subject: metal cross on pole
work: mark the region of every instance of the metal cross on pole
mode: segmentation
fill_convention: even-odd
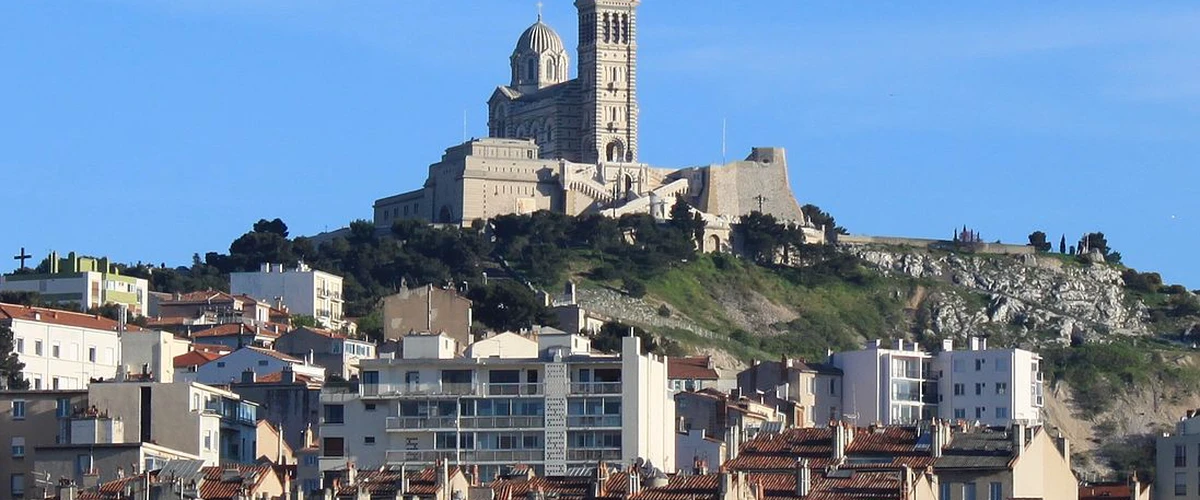
[[[14,259],[20,262],[18,269],[23,269],[27,266],[25,264],[27,260],[33,257],[27,253],[25,247],[21,247],[19,254],[13,257]]]
[[[758,210],[761,214],[763,211],[763,207],[764,203],[768,198],[760,194],[761,195],[759,195],[753,198],[758,202]]]

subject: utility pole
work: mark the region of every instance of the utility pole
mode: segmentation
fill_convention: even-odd
[[[769,199],[768,198],[760,194],[753,198],[758,202],[758,211],[763,214],[763,210],[764,202]]]

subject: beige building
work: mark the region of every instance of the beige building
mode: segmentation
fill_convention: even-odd
[[[561,37],[540,18],[521,34],[510,57],[510,83],[496,88],[489,100],[489,138],[469,140],[446,150],[440,161],[430,166],[427,179],[422,188],[375,201],[374,220],[378,227],[390,227],[396,220],[415,219],[464,225],[505,214],[525,214],[544,209],[574,215],[591,212],[614,216],[638,212],[664,219],[678,195],[704,214],[709,226],[702,245],[704,251],[729,250],[729,225],[742,215],[757,210],[803,226],[810,241],[823,241],[823,232],[806,221],[790,189],[785,153],[782,148],[754,148],[747,159],[726,164],[679,169],[653,167],[638,160],[639,140],[637,86],[637,0],[577,0],[579,36],[576,78],[569,78],[569,58]]]
[[[464,347],[471,343],[470,330],[472,319],[472,302],[453,289],[445,289],[428,285],[410,288],[403,285],[398,293],[383,298],[384,339],[397,340],[413,332],[424,332],[445,333]]]
[[[1074,500],[1078,498],[1079,490],[1078,480],[1071,469],[1069,443],[1064,437],[1050,437],[1048,430],[1041,426],[1028,427],[1016,423],[1008,428],[968,427],[956,432],[948,425],[935,421],[930,432],[932,439],[931,448],[937,455],[934,469],[939,479],[940,500],[1031,498]]]
[[[785,413],[789,424],[800,427],[820,426],[842,418],[842,387],[843,371],[829,364],[805,362],[797,359],[785,358],[779,361],[754,361],[753,365],[739,373],[737,384],[742,394],[761,394],[765,401]]]
[[[11,500],[36,497],[35,482],[31,473],[37,458],[36,451],[38,447],[68,442],[70,438],[69,419],[74,409],[86,406],[87,392],[82,390],[43,391],[0,391],[0,473],[0,480],[4,481],[0,491],[0,500]]]

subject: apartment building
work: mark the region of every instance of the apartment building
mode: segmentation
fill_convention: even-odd
[[[753,365],[737,375],[737,385],[743,395],[761,394],[765,402],[786,414],[788,426],[809,427],[824,425],[831,421],[843,418],[843,371],[829,364],[806,362],[801,360],[785,358],[779,361],[755,361]]]
[[[309,377],[297,373],[287,367],[278,372],[261,376],[256,376],[254,380],[240,381],[229,384],[229,390],[248,400],[262,404],[258,417],[278,427],[289,447],[295,450],[301,450],[309,445],[305,438],[305,430],[319,428],[321,406],[320,401],[321,383]]]
[[[178,372],[176,380],[218,385],[226,385],[237,381],[252,382],[258,377],[280,372],[286,368],[297,374],[319,381],[324,381],[326,371],[322,367],[311,364],[308,360],[295,358],[273,350],[256,347],[243,347],[213,360],[198,365],[193,372]]]
[[[693,357],[674,357],[668,358],[668,375],[669,383],[674,391],[697,391],[707,388],[717,388],[720,377],[716,370],[711,356],[697,356]]]
[[[282,335],[275,343],[275,350],[296,357],[311,357],[312,363],[325,369],[327,376],[347,380],[358,374],[357,363],[363,359],[376,358],[376,346],[373,342],[351,338],[341,333],[323,329],[302,327]]]
[[[69,441],[70,435],[69,419],[74,409],[85,406],[87,401],[87,392],[82,390],[42,390],[38,391],[0,391],[0,473],[0,480],[5,481],[0,488],[0,500],[19,500],[25,498],[40,498],[35,488],[36,484],[32,475],[37,447]]]
[[[172,382],[174,378],[174,359],[191,351],[191,341],[177,337],[169,332],[150,330],[137,330],[124,332],[120,337],[122,371],[128,374],[140,374],[151,381],[160,382]]]
[[[129,313],[135,316],[145,315],[148,307],[149,286],[147,280],[123,275],[105,258],[78,257],[73,251],[65,258],[60,258],[56,252],[52,252],[48,258],[49,268],[46,272],[16,273],[0,276],[0,291],[18,291],[37,292],[42,299],[52,303],[75,304],[85,310],[108,304],[118,304],[126,306]]]
[[[91,379],[112,379],[117,375],[121,357],[120,329],[127,328],[115,321],[100,316],[45,308],[0,303],[0,323],[13,331],[14,349],[21,362],[25,364],[23,375],[33,389],[65,390],[86,388]]]
[[[1165,434],[1157,438],[1156,453],[1156,476],[1153,489],[1154,499],[1170,499],[1191,500],[1200,499],[1200,411],[1190,410],[1176,423],[1174,434]]]
[[[936,456],[934,470],[938,477],[939,500],[995,500],[1029,498],[1077,500],[1079,492],[1078,480],[1071,468],[1069,442],[1060,435],[1052,437],[1049,430],[1041,426],[1027,426],[1017,422],[1007,427],[991,427],[970,425],[960,426],[956,429],[947,424],[935,421],[930,429],[932,444],[929,448]]]
[[[258,404],[244,400],[233,392],[198,383],[107,382],[92,384],[89,388],[88,402],[96,410],[124,422],[124,437],[129,442],[150,442],[196,456],[207,464],[216,464],[228,462],[249,463],[255,461]]]
[[[624,337],[619,355],[592,353],[588,338],[576,335],[543,333],[536,338],[536,351],[527,357],[529,340],[518,336],[505,337],[512,345],[466,350],[477,357],[457,355],[456,342],[447,335],[410,335],[403,338],[403,359],[370,359],[360,361],[361,384],[337,386],[327,384],[322,391],[321,455],[320,466],[323,471],[344,470],[348,461],[364,468],[403,464],[422,467],[444,458],[451,464],[477,464],[480,478],[494,478],[504,464],[523,463],[550,475],[563,475],[571,467],[593,465],[599,460],[630,463],[639,457],[673,469],[675,441],[675,411],[668,387],[665,358],[643,353],[638,337]]]
[[[1040,424],[1044,393],[1040,355],[1021,349],[989,349],[985,338],[971,337],[968,350],[955,350],[952,340],[944,340],[941,351],[934,353],[923,350],[915,343],[897,339],[894,348],[886,348],[880,340],[872,341],[866,349],[831,354],[831,363],[843,372],[842,389],[842,408],[847,418],[863,423],[876,422],[886,425],[911,424],[936,417],[968,420],[986,426],[1006,426],[1015,422],[1031,425]]]
[[[437,332],[446,334],[464,346],[472,342],[470,328],[473,320],[472,309],[472,302],[452,288],[446,289],[428,284],[412,288],[402,285],[398,293],[382,298],[382,312],[384,320],[384,338],[388,340],[398,340],[412,332]]]
[[[1029,425],[1040,423],[1044,394],[1040,355],[1021,349],[989,349],[985,338],[971,337],[969,341],[970,350],[954,350],[952,340],[943,341],[942,351],[936,355],[935,362],[939,398],[938,415],[946,419],[964,419],[990,426],[1005,426],[1015,421]]]
[[[301,262],[294,269],[285,269],[282,264],[272,264],[264,263],[258,272],[235,272],[230,275],[230,292],[235,295],[242,294],[267,302],[274,301],[285,306],[291,315],[312,315],[325,329],[340,330],[345,323],[343,316],[343,279],[339,276],[313,269]]]
[[[286,330],[290,322],[290,315],[283,308],[282,302],[257,299],[246,295],[237,295],[215,290],[206,290],[186,293],[180,293],[157,299],[155,304],[156,314],[147,321],[147,326],[170,331],[190,337],[193,333],[219,325],[238,324],[275,331]]]

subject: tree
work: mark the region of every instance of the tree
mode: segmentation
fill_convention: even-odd
[[[288,234],[288,229],[286,224],[279,218],[275,218],[274,220],[268,221],[265,219],[261,219],[252,226],[254,232],[275,234],[287,239]]]
[[[836,240],[837,235],[842,234],[848,234],[847,230],[843,227],[837,225],[834,217],[830,214],[822,210],[818,206],[811,204],[807,204],[801,207],[801,211],[811,223],[818,227],[824,227],[826,241],[831,243]]]
[[[754,211],[749,214],[742,216],[736,226],[736,230],[741,237],[742,247],[745,254],[760,264],[774,264],[780,243],[779,238],[783,232],[783,227],[772,215]]]
[[[1065,234],[1064,233],[1061,237],[1059,247],[1059,253],[1062,254],[1066,254],[1067,252],[1067,247],[1066,243]]]
[[[661,346],[654,336],[639,327],[631,326],[618,322],[606,322],[592,340],[592,347],[601,352],[610,353],[619,353],[621,349],[622,339],[630,334],[631,330],[633,334],[641,339],[641,345],[643,353],[652,353],[661,354]]]
[[[1093,232],[1085,235],[1080,244],[1081,247],[1085,247],[1090,251],[1095,250],[1105,257],[1105,261],[1113,264],[1120,263],[1121,259],[1120,253],[1112,250],[1109,246],[1104,233],[1100,232]]]
[[[14,344],[14,336],[12,331],[8,326],[0,325],[0,380],[4,382],[4,387],[10,390],[25,390],[29,388],[29,382],[22,376],[22,371],[25,366],[19,359]]]
[[[471,289],[467,296],[474,302],[473,310],[475,318],[485,325],[499,331],[516,331],[536,325],[546,325],[554,321],[548,310],[533,291],[512,280],[500,280],[485,286],[478,286]]]
[[[296,328],[304,327],[315,328],[319,328],[321,325],[315,317],[310,315],[292,315],[291,320],[292,326]]]
[[[706,227],[706,223],[700,213],[693,213],[689,204],[687,203],[682,195],[676,195],[676,201],[670,211],[670,225],[689,238],[695,244],[700,244],[704,236],[704,231]]]
[[[1035,231],[1028,236],[1030,246],[1034,247],[1039,252],[1047,252],[1051,250],[1052,246],[1047,240],[1047,235],[1042,231]]]

